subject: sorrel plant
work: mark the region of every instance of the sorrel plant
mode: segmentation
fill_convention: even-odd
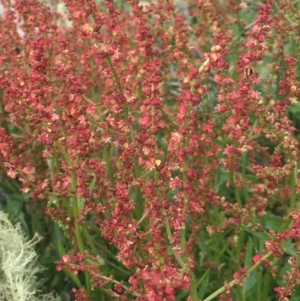
[[[298,163],[299,159],[299,138],[296,124],[288,118],[290,113],[299,111],[299,85],[300,1],[196,1],[158,0],[148,4],[139,0],[118,1],[68,0],[51,2],[51,7],[34,0],[2,0],[0,64],[1,111],[0,149],[3,160],[1,164],[2,173],[21,184],[21,192],[28,196],[27,206],[36,206],[58,225],[65,238],[50,244],[60,256],[56,264],[57,273],[65,272],[72,287],[75,300],[240,300],[299,300],[300,227]],[[66,14],[57,11],[58,6],[65,5]]]

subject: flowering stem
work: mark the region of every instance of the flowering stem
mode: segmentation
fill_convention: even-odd
[[[122,85],[119,77],[113,65],[112,61],[110,57],[107,57],[107,60],[111,68],[114,78],[115,82],[117,85],[119,92],[123,95],[124,95]],[[128,106],[127,105],[127,109],[125,111],[125,118],[127,119],[129,114],[128,110],[129,111]]]
[[[72,199],[73,201],[73,209],[74,217],[75,229],[75,233],[77,244],[79,251],[83,253],[84,251],[84,247],[81,235],[81,231],[80,226],[77,220],[77,219],[79,215],[79,208],[80,196],[76,194]],[[76,171],[72,169],[71,174],[71,187],[72,191],[76,191],[77,182]],[[91,287],[90,277],[86,272],[85,275],[87,292],[90,293]]]
[[[290,206],[289,211],[290,213],[294,211],[296,204],[296,188],[297,174],[297,170],[298,168],[296,163],[295,166],[294,170],[291,175],[291,193]],[[268,293],[268,290],[271,278],[270,273],[267,273],[265,277],[264,283],[264,287],[262,295],[262,298],[266,298]],[[289,228],[292,222],[292,220],[290,216],[281,226],[279,232],[281,232]],[[276,265],[279,260],[278,258],[274,257],[269,261],[272,261],[273,265]]]
[[[125,285],[120,283],[119,281],[115,280],[105,276],[97,274],[96,273],[92,271],[91,273],[96,275],[94,276],[96,277],[100,277],[101,279],[109,281],[115,284],[119,285],[121,284],[121,286],[124,290],[128,291],[129,289],[130,288]],[[130,294],[136,297],[140,297],[141,295],[138,293],[134,292],[130,292]]]
[[[234,172],[230,172],[230,182],[234,190],[234,192],[235,198],[238,204],[240,209],[243,208],[240,193],[236,185],[234,178]],[[245,231],[242,229],[241,228],[236,250],[236,254],[235,258],[240,258],[240,254],[242,250],[244,243],[244,239]],[[238,262],[237,265],[239,265]]]
[[[190,269],[189,271],[192,279],[191,282],[190,289],[190,293],[193,301],[197,301],[198,300],[197,289],[197,282],[195,278],[195,276],[192,270]],[[188,265],[188,256],[186,248],[186,241],[185,237],[186,233],[186,227],[185,227],[181,230],[180,234],[181,242],[181,246],[184,252],[184,260],[186,265]],[[186,159],[184,165],[183,182],[186,183],[187,181],[187,175],[188,163]],[[185,215],[188,208],[188,197],[186,192],[184,192],[185,197],[185,201],[183,209],[183,214]]]
[[[297,193],[296,188],[297,190],[296,182],[297,184],[297,169],[298,171],[297,163],[295,163],[295,167],[292,173],[291,178],[291,191],[292,189],[290,204],[290,212],[291,212],[295,209],[296,203],[296,199]]]
[[[170,244],[172,244],[173,240],[173,239],[170,227],[169,221],[167,217],[165,209],[163,209],[163,213],[165,216],[164,220],[167,233],[167,236]],[[186,268],[185,264],[184,262],[178,253],[175,249],[172,249],[173,253],[179,264],[185,271]]]
[[[296,204],[296,198],[297,194],[296,190],[297,188],[296,184],[297,178],[297,163],[296,165],[293,172],[291,176],[291,196],[289,210],[290,214],[293,210],[294,211]],[[291,223],[292,220],[290,216],[282,225],[279,232],[281,232],[286,229],[288,228]]]
[[[111,68],[114,78],[118,88],[119,92],[123,94],[123,91],[121,83],[118,75],[114,67],[110,57],[107,57],[107,60]]]
[[[186,225],[184,225],[180,232],[181,247],[184,253],[183,254],[183,258],[186,266],[188,266],[189,262],[188,254],[187,250],[186,241]],[[197,282],[195,278],[194,272],[189,267],[189,272],[191,277],[190,294],[193,301],[197,301],[198,300],[197,287]],[[189,182],[188,181],[187,173],[188,171],[188,166],[189,162],[187,157],[185,157],[184,162],[182,180],[183,178],[183,185],[184,185]],[[184,189],[184,197],[183,212],[183,216],[185,216],[187,212],[188,208],[188,195],[186,191]],[[188,146],[190,143],[190,138],[188,135],[185,141],[185,146]],[[185,120],[185,124],[184,125],[186,130],[188,127],[188,123],[189,121],[187,117]],[[188,109],[191,110],[191,104]],[[186,117],[190,115],[188,113],[188,115]]]
[[[199,73],[200,73],[204,70],[205,66],[207,66],[209,64],[210,60],[209,58],[207,59],[206,60],[199,68]]]

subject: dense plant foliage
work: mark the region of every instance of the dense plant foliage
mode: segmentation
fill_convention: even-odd
[[[63,300],[205,300],[281,300],[298,300],[300,293],[300,216],[299,205],[300,183],[298,177],[299,155],[299,83],[300,1],[221,1],[189,0],[181,2],[170,0],[145,1],[77,0],[52,1],[50,6],[35,0],[3,0],[1,21],[0,126],[0,143],[2,186],[7,203],[5,207],[12,220],[20,221],[30,237],[38,231],[46,239],[37,246],[42,262],[48,269],[48,288],[60,294]]]

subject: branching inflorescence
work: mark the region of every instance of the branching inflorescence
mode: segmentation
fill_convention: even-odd
[[[136,0],[115,2],[108,0],[97,3],[92,0],[64,0],[67,14],[57,13],[55,0],[51,8],[37,1],[14,0],[14,10],[9,10],[8,1],[3,1],[4,13],[1,19],[1,66],[0,83],[2,109],[1,113],[0,150],[3,160],[2,167],[11,178],[17,178],[22,184],[22,193],[30,193],[31,199],[47,204],[46,213],[61,226],[69,243],[69,250],[61,249],[61,260],[57,262],[57,270],[66,272],[74,282],[75,300],[93,300],[91,296],[97,292],[124,300],[186,300],[210,300],[221,295],[221,300],[240,300],[248,295],[263,301],[276,294],[280,301],[287,301],[299,283],[298,178],[299,144],[293,123],[288,119],[287,108],[299,99],[299,65],[297,61],[299,40],[297,1],[266,1],[258,6],[236,1],[188,1],[182,9],[173,0],[161,1],[142,5]],[[278,259],[288,262],[290,268],[288,272],[277,269]],[[249,8],[254,18],[248,23],[241,17]],[[269,286],[262,291],[259,276],[268,279]],[[21,20],[22,37],[16,30],[15,19]],[[237,44],[233,30],[243,33]],[[275,206],[283,207],[283,213],[276,213]],[[287,241],[289,245],[289,256],[285,256]],[[229,59],[233,51],[237,59]],[[270,224],[275,218],[276,226]]]

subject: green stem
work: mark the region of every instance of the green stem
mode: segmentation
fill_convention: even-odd
[[[98,253],[94,241],[92,237],[88,231],[85,225],[83,228],[82,226],[84,236],[88,243],[88,244],[90,247],[93,253],[93,254],[97,254]]]
[[[108,55],[107,60],[112,71],[115,82],[117,85],[118,89],[120,93],[120,94],[124,95],[122,85],[119,77],[116,71],[112,62],[111,57],[109,57]],[[125,118],[126,119],[127,119],[129,115],[129,108],[127,104],[126,103]],[[131,133],[132,135],[132,132]]]
[[[291,190],[292,190],[290,202],[290,214],[293,210],[294,211],[296,204],[296,199],[297,193],[296,189],[297,189],[296,185],[297,181],[297,172],[298,168],[296,163],[295,166],[295,167],[292,173],[291,178]]]
[[[83,241],[82,239],[80,226],[77,220],[77,219],[79,215],[79,210],[80,196],[76,194],[72,199],[73,203],[73,209],[75,228],[75,234],[78,248],[81,253],[84,253],[84,248]],[[71,174],[71,186],[72,192],[76,191],[77,183],[76,171],[72,169]],[[89,274],[85,272],[85,276],[87,293],[91,293],[91,283]]]
[[[165,209],[163,209],[163,213],[165,217],[164,220],[165,225],[167,233],[167,235],[170,245],[172,245],[173,239],[173,238],[170,227],[169,221],[167,217]],[[186,270],[186,267],[184,262],[176,250],[172,249],[173,252],[176,259],[183,270]]]
[[[242,203],[240,195],[239,190],[238,190],[234,180],[234,172],[230,172],[230,182],[234,190],[234,192],[235,198],[238,204],[239,204],[239,208],[242,208]]]
[[[230,182],[234,190],[235,199],[239,205],[240,210],[241,209],[243,205],[241,199],[240,193],[236,185],[234,178],[234,172],[230,172]],[[240,254],[244,245],[245,230],[241,229],[238,241],[236,250],[236,254],[235,258],[240,258]],[[238,261],[237,264],[239,265]]]
[[[181,228],[180,235],[180,237],[181,247],[183,251],[183,259],[186,266],[188,266],[189,262],[187,247],[186,240],[186,228],[187,226],[186,223],[182,230]],[[198,299],[197,288],[197,283],[193,270],[189,268],[189,272],[191,277],[190,294],[192,301],[197,301]],[[185,157],[184,162],[182,178],[185,185],[188,181],[187,175],[189,163],[187,157]],[[188,208],[188,195],[184,189],[184,196],[183,213],[182,211],[183,216],[186,216]],[[189,115],[187,115],[184,123],[185,129],[188,129]],[[190,142],[190,138],[188,135],[185,140],[184,146],[188,146]],[[191,106],[190,104],[189,110],[191,110]],[[193,87],[191,87],[192,91]]]
[[[291,176],[291,189],[292,191],[291,196],[289,209],[289,213],[293,212],[295,210],[296,204],[296,199],[297,193],[296,189],[297,189],[296,185],[297,179],[297,169],[298,171],[297,163],[296,165],[293,172]],[[292,221],[293,220],[289,217],[282,225],[279,231],[280,232],[287,229],[291,223]]]
[[[243,179],[246,179],[246,175],[247,159],[247,152],[243,152],[242,155],[242,175]],[[247,199],[248,201],[248,186],[245,182],[245,185],[243,185],[243,192],[245,202]]]
[[[121,94],[123,94],[123,89],[121,83],[121,82],[117,73],[113,65],[112,61],[110,57],[107,57],[107,60],[109,64],[113,74],[115,82],[116,82],[118,89]]]
[[[121,285],[122,288],[127,291],[129,290],[129,287],[128,287],[120,282],[118,281],[105,276],[96,274],[96,275],[94,276],[99,277],[105,280],[109,281],[118,285]],[[140,297],[141,296],[140,294],[135,292],[131,292],[130,294],[136,297]],[[93,271],[92,273],[94,273]]]

